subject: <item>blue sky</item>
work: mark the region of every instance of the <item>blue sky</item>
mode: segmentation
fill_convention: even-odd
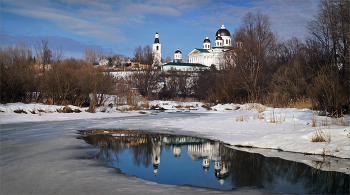
[[[202,48],[203,41],[207,35],[213,44],[216,32],[221,26],[223,21],[226,28],[232,33],[240,24],[241,17],[250,12],[259,11],[269,16],[273,24],[273,28],[281,38],[288,39],[292,37],[304,38],[307,32],[306,28],[307,22],[316,14],[319,1],[313,0],[262,0],[256,1],[234,0],[221,1],[209,0],[149,0],[145,1],[115,0],[53,0],[1,0],[1,47],[22,42],[33,47],[42,38],[47,38],[53,47],[62,47],[66,58],[72,57],[81,58],[85,47],[91,47],[96,50],[103,50],[132,57],[134,48],[140,45],[144,46],[153,44],[155,32],[158,31],[160,42],[162,46],[162,58],[172,57],[178,46],[182,52],[184,59],[188,59],[188,53],[194,48]]]

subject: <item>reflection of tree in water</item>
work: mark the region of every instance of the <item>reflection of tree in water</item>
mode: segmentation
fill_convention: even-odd
[[[228,149],[231,164],[230,169],[230,175],[229,179],[234,187],[253,187],[262,188],[273,187],[277,180],[284,179],[293,184],[302,184],[306,188],[306,193],[319,194],[329,193],[344,194],[349,194],[349,175],[337,172],[330,172],[318,170],[305,164],[285,160],[278,158],[267,158],[262,155],[249,153],[235,150]],[[227,151],[224,146],[220,151]]]
[[[151,163],[151,161],[152,146],[151,139],[153,138],[148,135],[144,135],[140,136],[136,136],[135,139],[138,139],[143,138],[145,142],[141,142],[137,144],[130,146],[131,149],[133,154],[133,164],[139,167],[141,165],[145,166],[147,169]],[[131,138],[126,138],[129,139]]]
[[[151,140],[159,140],[160,136],[156,134],[135,134],[131,136],[112,136],[109,134],[95,134],[91,135],[82,137],[86,142],[100,148],[100,152],[93,157],[97,159],[105,158],[109,158],[112,154],[118,161],[118,153],[123,152],[125,148],[131,149],[133,156],[133,161],[134,165],[138,166],[142,165],[147,168],[152,162],[152,157],[151,157],[153,145]]]
[[[110,149],[115,154],[116,160],[118,160],[118,156],[116,154],[123,151],[125,147],[125,145],[121,140],[113,139],[112,140],[113,137],[107,134],[93,134],[95,135],[86,136],[82,137],[86,142],[96,147],[100,148],[100,152],[93,157],[97,159],[105,158],[109,158],[110,156]]]

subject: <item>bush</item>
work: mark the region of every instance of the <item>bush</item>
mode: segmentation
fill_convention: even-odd
[[[34,68],[34,62],[32,59],[32,53],[30,49],[24,45],[18,45],[14,47],[9,46],[4,49],[0,49],[1,79],[0,87],[1,89],[1,103],[18,102],[26,102],[26,96],[28,91],[36,91],[37,89],[35,85],[36,77],[36,73]]]

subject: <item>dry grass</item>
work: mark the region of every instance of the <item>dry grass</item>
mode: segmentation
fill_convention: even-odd
[[[327,115],[325,120],[322,120],[322,126],[329,126],[328,119]]]
[[[152,110],[164,110],[166,109],[162,107],[157,104],[157,105],[150,106],[149,109]],[[164,105],[164,104],[163,103],[163,105]]]
[[[254,114],[253,117],[253,119],[265,119],[264,114],[263,112],[262,114],[260,113],[256,114]]]
[[[63,107],[65,108],[61,108],[57,109],[57,112],[62,113],[72,113],[75,111],[71,110],[73,109],[68,106]]]
[[[340,123],[342,126],[349,126],[349,121],[343,117],[342,116]]]
[[[236,120],[237,122],[248,121],[249,118],[248,115],[243,115],[245,116],[242,115],[238,117],[236,117]]]
[[[259,112],[257,113],[261,113],[265,111],[265,108],[263,106],[259,106],[255,109]]]
[[[329,130],[328,135],[325,134],[321,128],[320,128],[318,129],[314,132],[314,134],[311,139],[311,142],[329,142],[327,143],[331,142],[331,133]]]
[[[142,102],[140,105],[141,108],[144,109],[149,109],[150,105],[149,105],[148,101],[146,102]]]
[[[205,103],[207,104],[203,104],[201,107],[205,108],[207,110],[212,110],[211,106],[209,105],[211,104]]]
[[[285,116],[282,115],[282,113],[279,113],[279,118],[277,114],[275,115],[274,111],[273,111],[270,117],[270,123],[280,123],[281,125],[282,121],[285,121]]]
[[[324,138],[324,134],[322,130],[320,129],[318,129],[318,131],[317,129],[312,137],[311,142],[326,142],[326,140]]]
[[[312,127],[316,127],[317,121],[317,119],[314,115],[313,113],[312,118]]]
[[[331,124],[334,125],[349,126],[349,122],[346,118],[342,117],[340,118],[332,117],[331,120]]]
[[[173,106],[178,109],[180,109],[184,107],[180,105],[175,105],[177,106]]]
[[[302,109],[307,108],[312,109],[313,105],[313,103],[311,99],[309,98],[302,98],[298,99],[295,101],[291,101],[293,102],[289,103],[287,107],[289,108],[293,108]]]

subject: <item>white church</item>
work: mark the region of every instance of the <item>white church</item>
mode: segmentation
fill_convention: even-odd
[[[224,23],[222,23],[222,25],[220,29],[216,32],[215,38],[214,47],[212,47],[211,42],[207,35],[206,39],[203,42],[203,48],[196,48],[194,49],[188,54],[189,58],[189,63],[199,63],[209,67],[214,64],[218,70],[219,68],[220,60],[224,52],[229,50],[232,49],[231,36],[229,31],[225,28]]]
[[[159,35],[157,31],[155,35],[155,40],[153,44],[154,65],[161,65],[163,71],[167,71],[173,69],[184,71],[195,71],[208,69],[211,65],[215,65],[216,68],[219,69],[220,61],[221,58],[224,53],[232,48],[231,36],[229,31],[225,27],[223,22],[221,27],[216,33],[215,38],[214,47],[212,47],[211,42],[207,35],[206,39],[203,42],[203,48],[195,48],[188,54],[189,58],[189,63],[184,63],[182,60],[182,53],[178,47],[174,54],[174,61],[163,65],[161,64],[161,45],[159,41]]]

